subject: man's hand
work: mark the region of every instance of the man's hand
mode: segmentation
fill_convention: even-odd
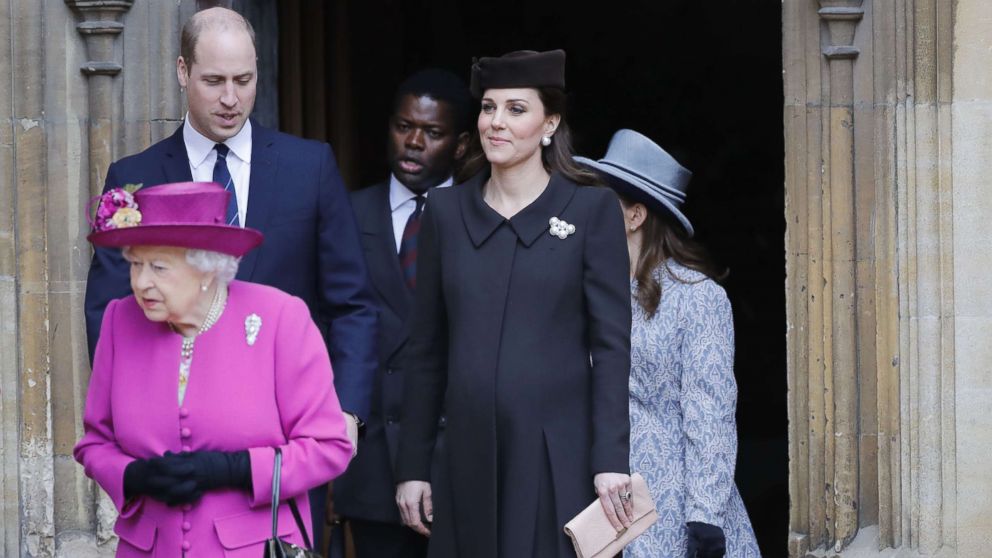
[[[433,522],[433,510],[431,486],[429,482],[419,481],[407,481],[397,484],[396,500],[402,519],[403,524],[411,528],[418,533],[430,537],[430,531],[422,519],[421,512],[421,504],[423,508],[423,517],[428,522]]]
[[[358,450],[359,422],[357,416],[351,413],[343,412],[346,424],[347,435],[353,447],[352,459],[357,456]]]

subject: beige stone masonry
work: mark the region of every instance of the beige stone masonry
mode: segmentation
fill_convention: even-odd
[[[790,401],[790,555],[795,556],[980,556],[992,549],[992,480],[987,453],[992,449],[992,352],[992,283],[983,277],[992,262],[992,202],[987,181],[992,172],[992,32],[992,3],[981,0],[845,0],[813,2],[787,0],[783,2],[787,228],[787,298]]]

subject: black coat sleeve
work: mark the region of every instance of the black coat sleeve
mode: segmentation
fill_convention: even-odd
[[[418,242],[417,286],[410,338],[400,357],[401,364],[406,373],[402,426],[396,477],[397,482],[412,480],[430,481],[431,462],[447,381],[448,343],[448,322],[443,290],[438,229],[432,203],[424,211]]]
[[[629,472],[629,394],[631,307],[629,275],[629,260],[623,218],[618,199],[609,189],[595,189],[600,198],[592,209],[589,232],[585,237],[583,286],[588,317],[587,321],[592,363],[592,407],[593,445],[591,455],[591,468],[594,473],[606,472],[625,473]]]

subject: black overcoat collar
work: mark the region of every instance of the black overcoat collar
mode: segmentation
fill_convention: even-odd
[[[461,208],[464,222],[473,243],[478,249],[504,222],[509,224],[522,243],[528,247],[549,230],[549,222],[552,217],[559,217],[572,198],[577,188],[575,184],[557,172],[552,173],[548,186],[533,202],[509,219],[506,219],[485,202],[483,188],[489,177],[489,171],[483,171],[461,186],[464,190],[461,199]]]

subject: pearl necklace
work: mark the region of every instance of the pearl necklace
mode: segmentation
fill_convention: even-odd
[[[206,331],[215,324],[224,308],[226,301],[226,296],[222,296],[222,291],[227,291],[222,286],[218,285],[210,307],[204,320],[194,336],[183,337],[181,355],[183,361],[188,362],[192,359],[195,338]]]

